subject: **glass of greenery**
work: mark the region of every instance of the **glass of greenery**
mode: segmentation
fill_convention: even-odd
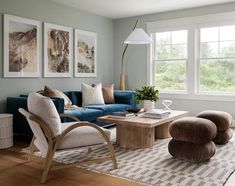
[[[143,86],[140,88],[135,89],[136,92],[135,97],[136,103],[138,104],[141,102],[139,101],[144,101],[144,110],[146,111],[152,108],[153,110],[154,106],[154,104],[158,99],[159,101],[159,90],[154,86]],[[152,105],[149,105],[150,104]]]

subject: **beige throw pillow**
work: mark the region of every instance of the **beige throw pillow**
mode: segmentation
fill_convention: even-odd
[[[53,135],[53,137],[56,137],[61,134],[61,121],[59,115],[55,106],[53,102],[50,98],[46,97],[43,96],[37,93],[30,93],[27,100],[27,104],[29,112],[33,114],[41,120],[48,126],[51,131]]]
[[[72,105],[72,103],[70,99],[61,91],[56,89],[54,89],[48,86],[45,86],[43,93],[44,96],[51,97],[58,97],[64,99],[64,103],[65,107],[67,105]]]
[[[103,96],[105,104],[106,103],[115,103],[114,92],[114,84],[112,84],[110,85],[104,86],[102,89]]]
[[[102,84],[100,83],[93,87],[84,83],[83,82],[81,86],[82,94],[82,105],[84,106],[89,105],[100,104],[104,104],[104,100],[102,92]]]

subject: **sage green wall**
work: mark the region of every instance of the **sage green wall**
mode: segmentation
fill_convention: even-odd
[[[3,43],[3,14],[9,14],[39,20],[39,21],[53,23],[80,29],[97,32],[98,36],[98,67],[97,78],[26,78],[3,78],[3,45],[0,45],[0,113],[5,111],[6,105],[6,97],[11,96],[15,96],[37,90],[42,89],[45,84],[55,87],[62,90],[80,90],[80,84],[84,82],[89,84],[94,83],[101,82],[105,84],[113,82],[114,65],[113,62],[113,20],[81,11],[51,2],[48,0],[0,0],[0,42]]]
[[[228,3],[219,5],[205,7],[175,11],[154,14],[135,17],[120,19],[114,21],[114,54],[115,84],[118,85],[119,79],[121,57],[124,47],[123,42],[130,33],[137,19],[139,19],[140,23],[139,27],[146,29],[146,23],[155,21],[187,17],[218,13],[233,11],[235,10],[235,3]],[[133,89],[141,86],[147,83],[147,45],[130,45],[127,50],[125,58],[125,66],[127,77],[127,85],[128,89]],[[235,110],[234,108],[235,102],[221,101],[192,100],[188,99],[173,99],[174,104],[173,105],[173,109],[189,110],[193,115],[202,110],[211,109],[224,110],[229,112],[235,117]]]

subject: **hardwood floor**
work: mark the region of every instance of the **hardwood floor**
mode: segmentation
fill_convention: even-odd
[[[9,150],[0,151],[0,186],[37,186],[41,185],[54,186],[84,186],[82,185],[91,186],[121,186],[119,185],[128,186],[138,186],[139,184],[122,179],[95,173],[81,169],[76,167],[60,170],[51,171],[48,177],[48,181],[44,184],[40,184],[40,179],[42,172],[42,159],[38,157],[33,157],[33,161],[29,162],[26,162],[27,155]]]
[[[49,172],[48,181],[44,184],[40,184],[40,180],[42,172],[42,159],[38,157],[33,156],[33,160],[30,162],[26,161],[28,155],[21,153],[20,154],[18,150],[22,148],[22,144],[25,146],[25,143],[21,143],[17,143],[15,147],[8,149],[4,150],[0,150],[0,186],[39,186],[43,185],[50,186],[84,186],[82,185],[91,186],[140,186],[140,184],[114,177],[101,174],[95,173],[82,169],[75,167],[59,170]],[[229,179],[225,185],[226,186],[235,186],[235,173]]]

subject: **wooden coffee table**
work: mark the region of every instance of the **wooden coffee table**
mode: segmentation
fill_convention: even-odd
[[[142,117],[143,114],[139,114],[139,115],[134,117],[122,119],[116,118],[112,118],[108,116],[98,117],[98,121],[111,123],[115,123],[116,125],[116,138],[117,144],[121,147],[125,148],[134,149],[147,148],[153,146],[155,139],[162,139],[171,137],[169,133],[169,125],[172,121],[189,115],[189,112],[185,111],[172,111],[168,118],[159,119],[155,119],[147,118]]]

